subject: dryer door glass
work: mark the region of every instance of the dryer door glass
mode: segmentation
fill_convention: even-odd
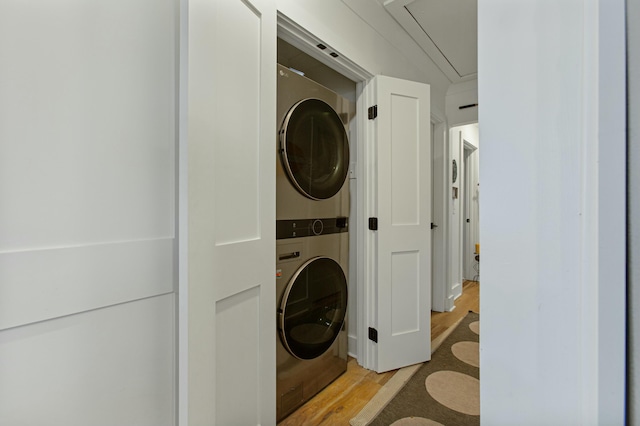
[[[345,275],[340,265],[332,259],[325,257],[317,257],[309,260],[294,274],[285,291],[281,302],[279,330],[284,345],[292,355],[300,359],[313,359],[323,354],[332,344],[337,337],[344,323],[347,304],[347,283]]]
[[[281,133],[281,149],[283,165],[295,187],[304,195],[310,198],[319,200],[330,198],[339,192],[347,176],[349,164],[349,147],[346,131],[341,119],[332,107],[323,101],[316,99],[306,99],[295,104],[286,115]]]

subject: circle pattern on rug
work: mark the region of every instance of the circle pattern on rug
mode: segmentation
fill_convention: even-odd
[[[475,342],[463,341],[455,343],[451,346],[451,350],[454,356],[465,363],[475,367],[479,367],[479,343]]]
[[[436,401],[450,409],[469,415],[480,415],[480,395],[479,380],[466,374],[453,371],[444,370],[435,372],[428,376],[425,381],[425,386],[427,391]]]
[[[445,426],[440,423],[436,422],[432,420],[420,417],[405,417],[394,422],[389,426]]]
[[[479,331],[480,324],[479,326],[479,321],[475,321],[469,324],[469,328],[476,334],[479,335]]]

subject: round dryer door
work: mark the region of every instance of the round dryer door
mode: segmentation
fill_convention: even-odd
[[[300,359],[313,359],[323,354],[333,343],[337,337],[344,323],[347,305],[347,283],[345,275],[340,265],[332,259],[325,257],[315,257],[304,263],[292,277],[283,295],[280,308],[280,319],[279,330],[284,345],[291,354]]]
[[[280,135],[281,149],[283,164],[292,183],[303,195],[316,200],[328,199],[339,192],[347,176],[349,165],[349,146],[345,128],[339,116],[331,106],[318,99],[307,99],[299,102],[292,107],[286,115]]]

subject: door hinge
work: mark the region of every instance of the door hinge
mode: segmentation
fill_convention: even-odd
[[[376,329],[371,327],[369,327],[368,330],[368,339],[376,343],[378,342],[378,333]]]
[[[431,229],[434,229],[438,227],[438,225],[434,224],[436,223],[431,222]]]
[[[369,219],[369,223],[368,225],[370,230],[374,230],[374,231],[378,230],[378,218],[374,217],[370,217]]]
[[[368,119],[371,120],[376,118],[378,113],[377,110],[377,105],[375,105],[368,108]]]

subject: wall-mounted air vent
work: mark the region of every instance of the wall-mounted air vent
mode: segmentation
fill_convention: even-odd
[[[471,104],[460,106],[459,105],[459,110],[460,110],[476,107],[479,105],[476,103],[472,104]]]

